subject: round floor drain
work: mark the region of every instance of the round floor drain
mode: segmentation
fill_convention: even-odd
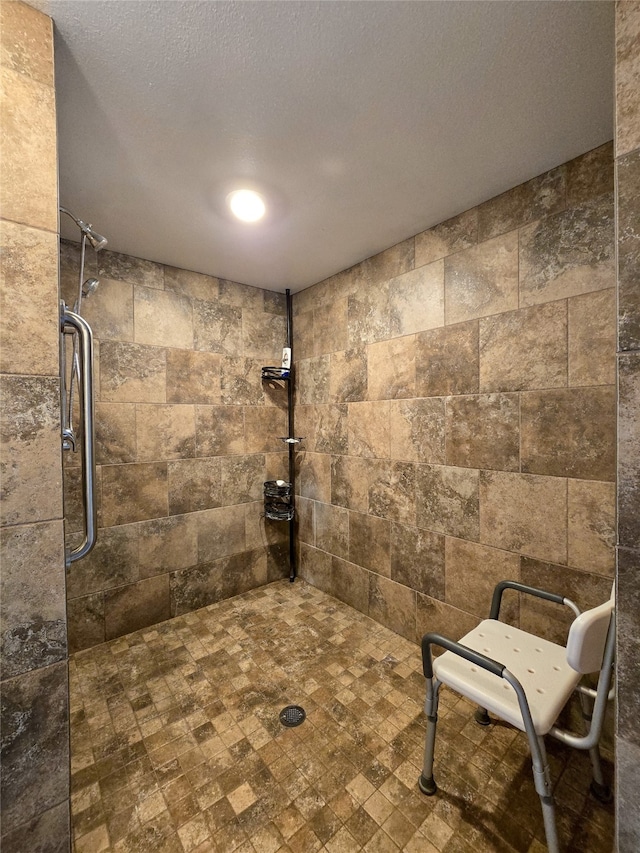
[[[306,719],[306,713],[302,707],[295,705],[289,705],[282,709],[279,715],[280,722],[287,727],[295,727],[301,724]]]

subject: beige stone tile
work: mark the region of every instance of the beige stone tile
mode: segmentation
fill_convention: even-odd
[[[277,314],[267,313],[253,309],[242,309],[242,336],[243,356],[260,360],[264,365],[277,365],[281,363],[282,350],[286,343],[286,324],[285,317]]]
[[[608,142],[566,163],[567,189],[567,203],[569,207],[579,204],[599,195],[613,192],[614,186],[614,173],[613,142]]]
[[[401,335],[407,335],[428,329],[444,326],[444,262],[439,260],[411,271],[391,280],[389,284],[389,305],[394,333]]]
[[[390,438],[390,458],[417,462],[445,463],[445,402],[443,398],[392,401],[389,410]]]
[[[219,284],[220,302],[226,305],[258,311],[264,310],[264,290],[245,284],[224,279],[219,279]]]
[[[317,419],[315,427],[311,427],[310,434],[313,441],[315,431],[315,450],[322,453],[337,454],[346,454],[348,449],[349,423],[349,410],[352,404],[338,404],[336,405],[320,405],[313,407],[306,407],[312,409]],[[301,430],[300,435],[304,436],[305,432]],[[308,448],[313,449],[310,442]],[[303,446],[307,446],[306,442]]]
[[[222,456],[243,453],[245,445],[244,436],[244,409],[240,406],[198,406],[196,408],[196,455],[205,457]]]
[[[338,456],[332,456],[331,461],[331,503],[340,506],[353,510],[366,513],[368,509],[368,498],[370,462],[366,459],[358,457]]]
[[[154,462],[103,466],[103,524],[107,527],[120,524],[167,516],[168,512],[167,462]]]
[[[310,310],[300,313],[294,308],[295,321],[293,325],[293,344],[294,362],[307,358],[314,356],[314,311]],[[295,302],[299,296],[307,291],[301,291],[303,292],[294,294],[294,306],[299,303]]]
[[[239,512],[237,507],[230,506],[205,510],[197,514],[198,563],[206,563],[245,550],[245,518],[243,510]]]
[[[346,296],[332,301],[321,309],[313,310],[313,354],[317,356],[344,350],[348,347],[348,304]]]
[[[228,406],[236,406],[245,405],[249,406],[264,405],[268,399],[265,392],[269,386],[261,381],[261,363],[251,358],[222,356],[220,363],[221,402]],[[280,399],[277,393],[277,389],[274,389],[274,400]],[[284,399],[282,394],[282,403]]]
[[[164,289],[193,299],[216,302],[219,298],[219,280],[212,276],[169,266],[164,267]]]
[[[390,458],[389,402],[382,401],[378,402],[348,403],[348,446],[350,455],[362,456],[372,458]]]
[[[53,40],[52,23],[49,17],[23,3],[5,2],[0,9],[0,45],[2,66],[9,68],[43,84],[53,87],[54,83]]]
[[[414,397],[416,384],[415,335],[410,335],[372,344],[367,347],[367,376],[368,396],[369,400],[382,400]]]
[[[521,581],[526,584],[565,596],[576,603],[581,610],[592,608],[608,600],[611,592],[611,579],[559,565],[524,557],[521,560]],[[520,608],[521,628],[556,643],[566,645],[568,629],[574,618],[573,613],[567,608],[529,596],[522,596]]]
[[[216,405],[220,403],[221,397],[220,370],[220,354],[176,349],[167,349],[167,403],[183,403]]]
[[[565,386],[567,382],[567,306],[565,300],[515,311],[480,320],[479,334],[480,344],[480,391],[513,391],[534,388],[549,388]]]
[[[62,477],[59,424],[60,414],[59,380],[55,378],[4,375],[0,388],[0,459],[2,510],[2,525],[25,523],[62,517]]]
[[[134,293],[135,329],[135,342],[141,344],[191,349],[194,348],[194,319],[192,315],[192,303],[188,298],[168,291],[160,291],[152,288],[136,287]],[[196,326],[195,349],[209,349],[200,345]]]
[[[415,267],[417,268],[459,251],[469,248],[477,243],[477,208],[473,208],[439,224],[415,236]]]
[[[416,526],[437,532],[477,541],[479,537],[479,511],[478,494],[479,472],[472,469],[426,465],[417,465],[416,474]]]
[[[242,309],[219,302],[213,302],[198,300],[193,300],[194,349],[204,351],[215,352],[236,357],[242,355]]]
[[[411,463],[386,460],[376,460],[371,463],[369,471],[368,506],[368,512],[372,515],[407,524],[415,524],[416,513],[415,492],[415,466]]]
[[[389,339],[395,333],[389,308],[389,282],[384,282],[375,287],[365,283],[353,294],[348,297],[348,348],[352,349],[364,344]]]
[[[163,348],[151,347],[128,343],[105,341],[100,344],[100,400],[110,402],[164,403],[166,399],[166,352]]]
[[[98,277],[121,281],[125,281],[141,287],[152,288],[158,290],[164,290],[164,266],[147,260],[106,250],[102,250],[98,257]]]
[[[572,386],[613,384],[615,380],[616,322],[616,292],[612,289],[577,296],[568,300],[568,384]]]
[[[446,463],[453,466],[517,471],[520,466],[520,409],[518,394],[489,394],[485,395],[446,397]]]
[[[606,482],[569,479],[568,485],[568,564],[585,570],[613,576],[615,565],[615,484]]]
[[[450,325],[518,308],[518,235],[514,232],[493,239],[449,257],[445,261],[445,322]]]
[[[232,505],[262,499],[263,495],[263,486],[265,479],[265,458],[263,454],[254,454],[228,457],[221,460],[221,496],[223,505]]]
[[[191,405],[166,405],[141,403],[136,406],[136,426],[137,460],[143,462],[195,457],[196,445],[196,430],[195,407]]]
[[[132,462],[136,462],[136,406],[130,403],[95,402],[95,443],[96,461],[98,465]]]
[[[520,572],[520,559],[517,554],[446,536],[445,560],[446,594],[446,603],[482,618],[488,618],[491,607],[491,599],[494,586],[502,580],[519,580]],[[501,619],[517,626],[518,622],[518,602],[515,596],[509,597],[505,595],[501,612]]]
[[[615,477],[615,433],[616,429],[615,390],[610,386],[601,386],[525,393],[521,395],[521,451],[522,471],[550,476],[613,481]]]
[[[478,320],[421,333],[416,336],[416,394],[420,397],[443,396],[450,394],[470,394],[477,393],[479,389],[479,330]]]
[[[62,521],[48,521],[37,524],[19,525],[0,529],[0,560],[2,567],[0,582],[0,621],[2,625],[1,647],[3,678],[9,678],[32,669],[54,663],[66,657],[66,624],[64,578],[64,549]]]
[[[329,401],[340,403],[364,401],[367,397],[367,346],[331,353],[329,371]]]
[[[139,523],[138,530],[139,555],[138,559],[140,579],[189,567],[196,564],[198,560],[197,535],[197,526],[195,514],[191,514],[150,520]]]
[[[67,630],[69,653],[72,654],[78,651],[103,643],[105,639],[104,604],[104,594],[101,592],[67,601]]]
[[[640,96],[638,92],[638,81],[640,77],[640,58],[638,54],[637,46],[640,35],[640,13],[637,2],[623,2],[616,5],[616,158],[640,147]]]
[[[349,546],[349,513],[347,509],[322,503],[315,503],[315,541],[316,547],[333,555],[348,560],[350,551]]]
[[[419,642],[425,633],[438,633],[450,638],[458,640],[478,625],[479,618],[468,613],[466,609],[462,610],[434,597],[422,594],[418,590],[416,606],[416,641]],[[487,613],[482,616],[486,618]]]
[[[317,549],[303,543],[300,547],[300,558],[299,573],[301,578],[319,589],[327,591],[333,588],[332,577],[332,556],[326,552]]]
[[[296,368],[296,392],[297,398],[302,405],[310,405],[328,403],[330,398],[329,387],[329,378],[330,358],[328,354],[299,361]]]
[[[349,561],[377,573],[390,577],[390,524],[388,520],[356,512],[349,511],[348,535]]]
[[[299,496],[296,500],[296,523],[297,534],[300,542],[310,545],[315,545],[315,502]]]
[[[636,225],[640,215],[640,149],[617,160],[617,200],[618,234],[617,254],[618,258],[618,318],[619,329],[618,334],[620,350],[640,349],[640,296],[637,284],[637,272],[640,265],[640,238]]]
[[[287,428],[286,413],[277,408],[249,406],[244,408],[245,428],[245,452],[249,454],[267,452],[276,452],[282,449],[283,445],[281,438],[287,435]]]
[[[640,519],[637,509],[638,492],[637,487],[640,475],[640,452],[639,448],[640,424],[640,353],[624,353],[618,357],[618,452],[617,456],[618,476],[618,542],[627,547],[640,547]]]
[[[353,269],[357,272],[358,284],[362,281],[366,282],[369,286],[380,284],[400,275],[412,269],[414,261],[414,238],[412,237],[385,250],[364,260]]]
[[[362,613],[368,613],[369,601],[369,586],[370,572],[359,566],[345,561],[334,556],[331,565],[331,594],[340,600]]]
[[[613,199],[611,195],[602,195],[583,204],[520,229],[519,271],[520,306],[524,307],[612,287],[615,281],[614,220]]]
[[[125,281],[119,281],[101,277],[99,286],[94,293],[82,300],[82,314],[90,324],[95,336],[100,340],[116,340],[134,342],[134,310],[133,285]]]
[[[412,525],[393,523],[391,527],[391,579],[415,590],[440,599],[444,599],[445,589],[445,536],[418,528]]]
[[[525,474],[483,471],[480,475],[480,542],[498,548],[521,553],[555,562],[567,562],[567,489],[565,480],[555,477],[547,477]]]
[[[483,241],[515,229],[533,220],[558,212],[564,208],[566,193],[566,169],[562,166],[544,173],[493,198],[478,207],[478,242]]]
[[[81,561],[77,561],[70,566],[67,576],[67,597],[71,599],[131,583],[139,579],[138,566],[138,554],[139,530],[137,524],[124,524],[118,526],[99,529],[95,548]]]
[[[300,495],[306,498],[322,502],[327,504],[332,502],[331,497],[331,469],[332,459],[328,454],[306,453],[301,453],[297,455],[296,462],[297,467],[296,480]]]
[[[2,184],[0,188],[0,206],[3,218],[57,233],[57,159],[55,97],[53,88],[4,65],[0,70],[0,139],[2,150]]]
[[[57,276],[57,237],[53,234],[7,221],[0,221],[0,369],[3,373],[53,375],[59,372],[59,348]],[[25,6],[27,18],[32,10]]]
[[[415,633],[416,592],[406,587],[378,574],[371,574],[369,590],[369,615],[387,627],[408,639],[413,639]],[[363,808],[378,822],[382,823],[394,808],[382,794],[377,792],[363,804]]]

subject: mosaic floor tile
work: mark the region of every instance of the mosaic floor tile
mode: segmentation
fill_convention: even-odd
[[[76,654],[71,660],[72,722],[72,808],[75,853],[317,853],[492,853],[541,853],[545,850],[543,826],[524,735],[500,723],[482,729],[473,722],[474,707],[450,691],[442,689],[435,771],[440,793],[428,799],[417,791],[424,739],[424,686],[419,648],[365,616],[303,582],[282,581]],[[552,741],[548,747],[558,806],[558,823],[563,849],[575,853],[604,853],[613,849],[613,809],[594,802],[587,791],[590,768],[588,758]],[[308,717],[298,728],[283,728],[277,715],[288,704],[302,705]]]

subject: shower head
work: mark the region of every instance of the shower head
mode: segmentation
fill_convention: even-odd
[[[95,231],[90,224],[88,224],[74,216],[69,210],[63,207],[60,207],[60,211],[71,217],[78,226],[82,232],[88,239],[95,251],[99,251],[105,247],[108,242],[106,238]]]
[[[85,298],[89,297],[95,292],[99,285],[99,280],[95,278],[88,278],[84,283],[82,289],[82,293]]]

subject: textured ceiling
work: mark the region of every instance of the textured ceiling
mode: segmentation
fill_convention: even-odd
[[[113,250],[275,290],[303,288],[612,138],[614,4],[599,2],[266,2],[193,2],[150,0],[30,0],[55,19],[61,203],[106,235]],[[238,186],[250,186],[265,195],[270,211],[260,224],[244,225],[232,220],[225,207],[226,193]],[[62,233],[77,240],[77,232],[64,221]]]

